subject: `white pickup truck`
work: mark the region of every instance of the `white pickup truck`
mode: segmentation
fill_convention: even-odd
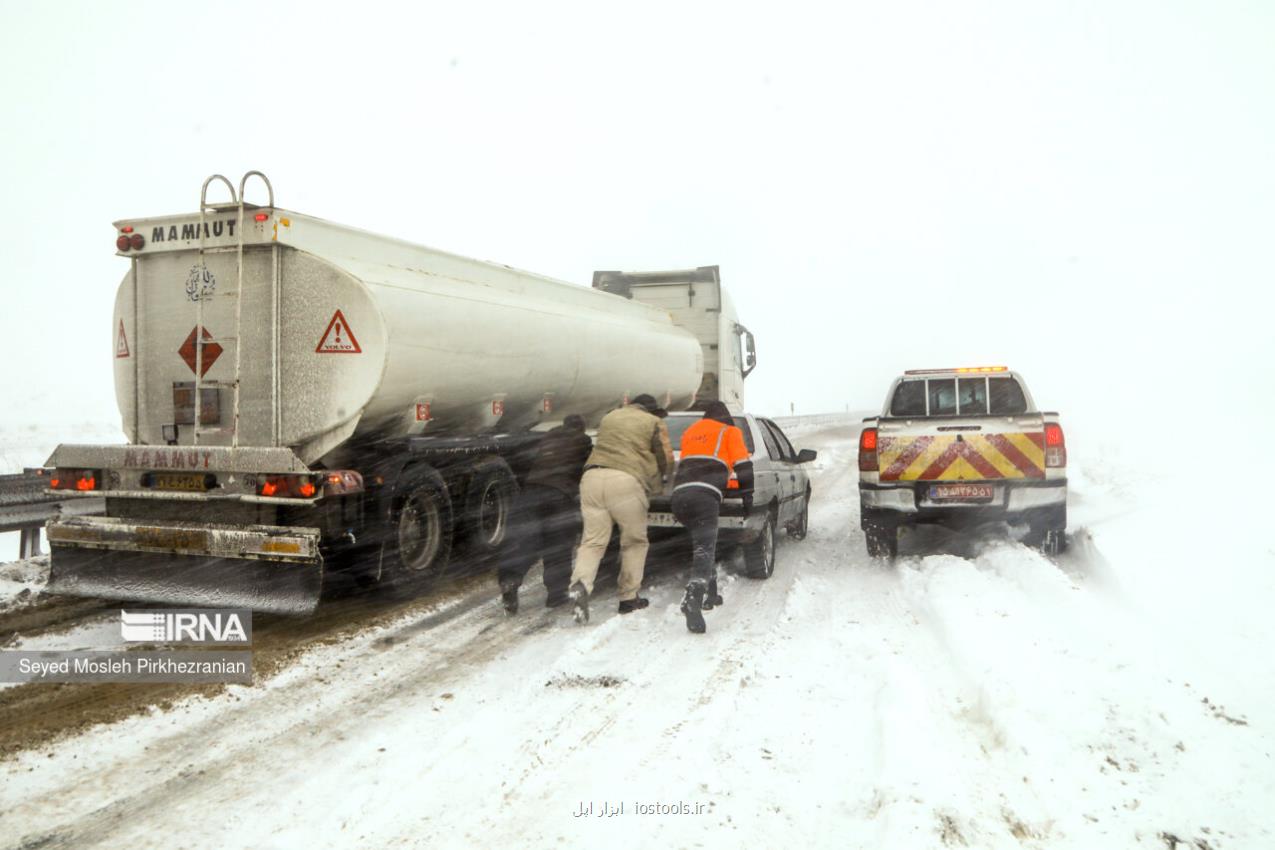
[[[865,419],[859,445],[861,525],[865,533],[868,552],[875,557],[897,556],[898,528],[923,522],[963,527],[996,520],[1029,527],[1025,542],[1055,555],[1064,544],[1067,492],[1065,438],[1056,413],[1039,411],[1020,376],[1002,366],[908,371],[892,383],[880,416]]]

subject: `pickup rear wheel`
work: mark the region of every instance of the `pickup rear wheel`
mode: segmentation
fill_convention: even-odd
[[[1039,550],[1048,557],[1055,557],[1063,551],[1066,545],[1065,532],[1067,522],[1066,507],[1061,507],[1043,511],[1029,520],[1029,532],[1023,542],[1030,546]]]
[[[773,511],[769,514],[761,531],[753,542],[744,546],[745,573],[749,578],[765,580],[773,575],[775,563],[776,520]]]
[[[892,559],[897,556],[898,548],[898,529],[894,526],[881,523],[865,523],[864,529],[867,551],[870,557]]]

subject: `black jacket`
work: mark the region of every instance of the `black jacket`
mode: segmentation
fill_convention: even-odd
[[[573,498],[578,498],[580,482],[584,466],[593,446],[592,441],[584,432],[559,425],[548,432],[539,445],[529,474],[526,480],[527,485],[538,485],[553,488]]]

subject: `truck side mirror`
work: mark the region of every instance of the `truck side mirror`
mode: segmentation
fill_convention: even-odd
[[[803,449],[798,452],[796,459],[796,463],[807,463],[813,461],[817,458],[817,453],[815,450]]]
[[[742,335],[744,340],[744,361],[742,375],[741,377],[747,377],[755,367],[757,363],[755,340],[753,335],[749,330],[742,325],[736,324],[735,329],[737,334]]]

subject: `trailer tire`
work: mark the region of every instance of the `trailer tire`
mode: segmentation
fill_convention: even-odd
[[[776,523],[774,512],[771,511],[757,538],[752,542],[744,545],[745,575],[750,578],[761,580],[767,579],[773,574],[775,565]]]
[[[441,575],[446,567],[452,547],[453,513],[448,489],[441,475],[431,467],[417,467],[410,471],[411,483],[395,502],[390,518],[387,541],[382,556],[380,583],[393,597],[404,598],[419,594]]]
[[[459,537],[466,556],[482,559],[492,556],[499,552],[507,537],[513,515],[518,488],[517,481],[508,463],[500,457],[484,457],[475,462],[469,471],[465,494],[464,511],[459,523]]]

